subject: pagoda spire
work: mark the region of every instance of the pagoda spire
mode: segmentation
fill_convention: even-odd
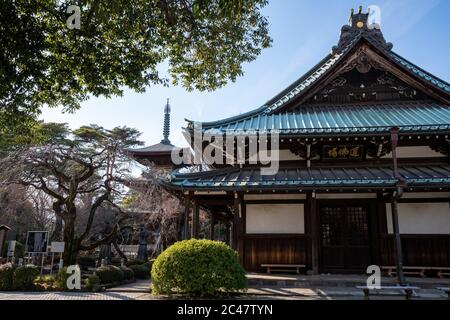
[[[170,139],[169,141],[170,129],[170,116],[171,108],[169,102],[169,98],[167,98],[167,102],[164,108],[164,119],[163,136],[163,140],[161,140],[161,143],[164,144],[171,144]]]

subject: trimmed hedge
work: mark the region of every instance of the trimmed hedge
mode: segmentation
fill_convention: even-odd
[[[124,273],[119,267],[111,265],[107,265],[109,266],[100,267],[96,269],[95,274],[99,277],[101,285],[102,284],[107,284],[112,283],[119,282],[123,281],[124,277]]]
[[[84,281],[86,289],[92,291],[95,285],[99,285],[101,281],[99,277],[98,276],[94,274],[95,275],[91,275],[84,280],[86,281]]]
[[[79,256],[77,260],[77,262],[82,270],[88,270],[88,268],[95,268],[96,266],[96,264],[97,258],[93,256]]]
[[[14,266],[10,263],[5,263],[7,264],[0,265],[0,291],[8,291],[13,290],[13,282],[14,270],[15,270]]]
[[[15,290],[31,290],[35,289],[34,282],[34,281],[40,274],[39,269],[35,266],[31,265],[27,265],[25,266],[17,267],[14,272],[13,279],[13,286]]]
[[[114,266],[120,267],[121,265],[122,258],[120,257],[114,257],[110,259],[110,261],[111,265],[116,265]]]
[[[134,273],[134,277],[137,279],[148,279],[150,275],[150,269],[146,266],[143,264],[141,265],[132,265],[129,267]]]
[[[129,267],[132,265],[141,265],[145,263],[145,261],[138,259],[132,259],[128,260],[125,264],[128,268]]]
[[[160,254],[154,263],[151,272],[153,293],[158,294],[163,294],[182,293],[195,296],[202,296],[220,294],[245,290],[247,287],[247,281],[245,272],[239,262],[238,254],[222,242],[207,240],[190,239],[176,243]]]
[[[123,272],[124,276],[124,280],[130,280],[134,279],[135,275],[134,276],[134,272],[131,268],[125,267],[120,267],[120,268]]]

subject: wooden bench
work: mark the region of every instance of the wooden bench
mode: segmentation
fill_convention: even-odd
[[[423,278],[427,276],[425,276],[425,270],[430,270],[434,269],[432,267],[420,266],[403,266],[404,275],[405,274],[414,275],[418,275]],[[396,266],[384,266],[383,265],[382,270],[384,270],[388,276],[392,276],[396,275],[397,271],[396,270]]]
[[[436,270],[437,271],[437,275],[439,278],[443,278],[445,276],[450,276],[450,267],[432,267],[432,270]]]
[[[304,268],[306,267],[305,265],[297,264],[261,264],[262,269],[263,268],[266,268],[267,272],[267,274],[271,274],[272,270],[272,269],[276,269],[278,271],[291,271],[295,270],[297,275],[298,274],[300,273],[300,268]]]
[[[447,294],[448,300],[450,300],[450,287],[437,287],[436,289],[440,290]]]
[[[366,286],[356,286],[357,289],[362,289],[364,293],[364,298],[369,301],[370,291],[376,291],[389,290],[400,291],[404,293],[405,295],[405,299],[408,300],[410,299],[412,295],[414,290],[416,290],[420,289],[419,287],[411,286],[381,286],[378,288],[373,288],[373,289]]]

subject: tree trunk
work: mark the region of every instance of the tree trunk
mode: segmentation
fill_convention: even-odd
[[[64,221],[63,239],[65,243],[65,246],[63,255],[64,265],[66,266],[75,264],[76,262],[78,251],[78,244],[75,238],[75,216],[69,213],[69,217],[65,218]]]
[[[53,241],[60,241],[62,240],[63,222],[60,216],[56,215],[55,224],[54,230],[51,239]]]

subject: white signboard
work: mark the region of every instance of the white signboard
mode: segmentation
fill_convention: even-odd
[[[64,252],[65,242],[51,242],[51,252],[54,253],[62,253]]]
[[[7,257],[13,257],[14,255],[15,250],[16,242],[15,240],[11,240],[10,242],[9,240],[7,252]]]
[[[39,253],[46,252],[47,250],[48,236],[48,232],[46,231],[28,231],[27,236],[26,248],[26,252],[33,253]]]

